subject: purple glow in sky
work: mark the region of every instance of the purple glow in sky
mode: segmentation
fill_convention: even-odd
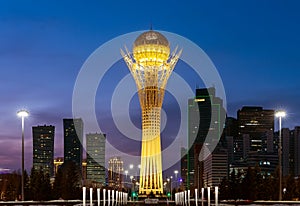
[[[56,126],[55,145],[55,156],[63,156],[63,142],[62,119],[72,117],[72,93],[76,78],[81,67],[88,56],[102,44],[119,35],[134,31],[148,29],[152,23],[154,29],[173,32],[185,37],[199,45],[211,58],[218,70],[223,81],[227,97],[228,116],[236,116],[236,111],[244,105],[256,105],[272,109],[283,108],[287,110],[288,116],[283,123],[283,127],[293,127],[300,124],[300,80],[300,55],[299,51],[300,43],[300,15],[299,10],[300,2],[296,1],[257,0],[233,1],[187,1],[178,3],[174,1],[153,1],[145,3],[138,1],[129,1],[113,2],[68,0],[64,1],[10,0],[12,1],[0,1],[0,105],[0,173],[4,168],[15,169],[21,168],[21,121],[16,114],[19,109],[24,108],[30,111],[30,117],[25,120],[26,157],[25,164],[28,170],[32,164],[32,141],[31,126],[50,124]]]

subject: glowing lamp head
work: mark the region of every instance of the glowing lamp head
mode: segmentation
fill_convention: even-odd
[[[169,58],[170,52],[169,42],[168,42],[167,38],[160,33],[156,31],[151,30],[146,32],[145,32],[138,36],[134,43],[133,48],[133,55],[136,62],[143,66],[160,66],[166,63]]]
[[[276,117],[285,117],[286,116],[286,112],[284,111],[277,111],[275,114]]]
[[[28,117],[29,116],[29,112],[25,110],[21,110],[17,112],[17,114],[18,116],[23,118],[24,117]]]

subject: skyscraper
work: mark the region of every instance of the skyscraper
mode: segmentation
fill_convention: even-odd
[[[228,161],[227,150],[223,148],[217,147],[203,162],[204,167],[203,176],[204,187],[212,187],[219,186],[223,178],[227,178],[228,176]]]
[[[238,119],[239,133],[240,137],[245,134],[249,134],[250,146],[250,151],[258,151],[258,152],[263,150],[263,137],[267,134],[265,133],[269,131],[274,132],[274,110],[268,110],[264,109],[261,107],[252,107],[246,106],[248,107],[243,107],[242,109],[238,110],[237,115]]]
[[[186,157],[187,159],[187,166],[188,170],[186,179],[186,183],[187,187],[195,187],[199,188],[203,187],[203,162],[199,160],[200,152],[204,143],[207,143],[208,151],[212,150],[211,145],[216,145],[220,138],[223,130],[225,117],[225,111],[223,107],[223,100],[215,96],[215,88],[210,88],[196,89],[196,97],[188,100],[188,135],[187,144],[189,149]],[[209,131],[211,134],[210,138],[206,138]]]
[[[105,150],[106,136],[107,135],[103,134],[93,133],[95,134],[87,134],[86,137],[86,149],[87,165],[86,167],[87,181],[92,182],[101,183],[104,187],[105,183]]]
[[[45,126],[40,126],[32,127],[33,141],[33,166],[35,170],[39,170],[42,169],[44,173],[48,173],[51,176],[53,176],[54,167],[53,163],[54,155],[54,141],[55,127],[51,125],[49,126],[43,125]]]
[[[123,182],[123,172],[124,168],[123,166],[123,162],[121,159],[121,157],[112,157],[109,159],[108,166],[108,176],[109,186],[117,187],[118,188],[122,188]]]
[[[185,188],[188,185],[186,185],[187,183],[188,173],[188,169],[187,165],[188,161],[187,156],[187,149],[183,147],[181,149],[181,172],[182,182]]]
[[[294,149],[293,147],[294,153],[294,175],[296,176],[300,176],[300,126],[296,126],[298,127],[295,127],[294,132]]]
[[[83,130],[83,123],[82,119],[63,119],[64,133],[64,162],[72,161],[73,162],[80,168],[80,172],[81,174],[82,160],[82,150]]]
[[[282,128],[282,175],[285,176],[289,175],[290,171],[290,141],[290,130],[287,128]]]

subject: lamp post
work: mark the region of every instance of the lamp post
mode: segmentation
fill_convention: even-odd
[[[173,176],[170,176],[170,189],[171,199],[172,201],[172,182]]]
[[[175,187],[177,188],[177,187],[178,178],[177,180],[178,170],[174,170],[175,178],[176,183]]]
[[[277,111],[275,114],[275,116],[279,118],[279,146],[278,150],[279,160],[279,201],[283,200],[282,199],[282,139],[281,141],[282,137],[282,117],[285,117],[286,115],[287,114],[283,111]]]
[[[124,183],[124,187],[127,188],[128,186],[127,180],[128,170],[123,171],[125,172],[126,177]],[[127,182],[127,187],[126,185]]]
[[[129,168],[132,172],[129,172],[133,174],[133,178],[136,178],[136,182],[138,178],[138,172],[134,165],[135,164],[131,164],[130,163]],[[137,164],[138,171],[141,167],[141,165],[140,164],[138,166]],[[128,172],[128,171],[127,169],[125,172],[125,174],[127,170],[127,174]],[[134,175],[135,172],[135,177]]]
[[[130,171],[131,169],[130,173],[133,174],[133,170],[134,166],[135,165],[131,164],[129,166]],[[134,175],[133,175],[131,180],[131,182],[134,177]],[[131,177],[130,176],[130,178],[131,178]]]
[[[170,178],[167,178],[167,180],[169,188],[168,187],[167,192],[169,189],[169,192],[171,192],[170,189],[171,191],[170,186]]]
[[[25,116],[26,118],[29,114],[29,112],[25,110],[21,110],[17,112],[17,114],[20,118],[21,116],[22,124],[22,164],[21,181],[21,200],[24,201],[24,122]]]

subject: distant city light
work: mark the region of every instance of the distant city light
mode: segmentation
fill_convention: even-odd
[[[2,173],[6,173],[10,172],[10,169],[6,168],[0,168],[0,175]]]

